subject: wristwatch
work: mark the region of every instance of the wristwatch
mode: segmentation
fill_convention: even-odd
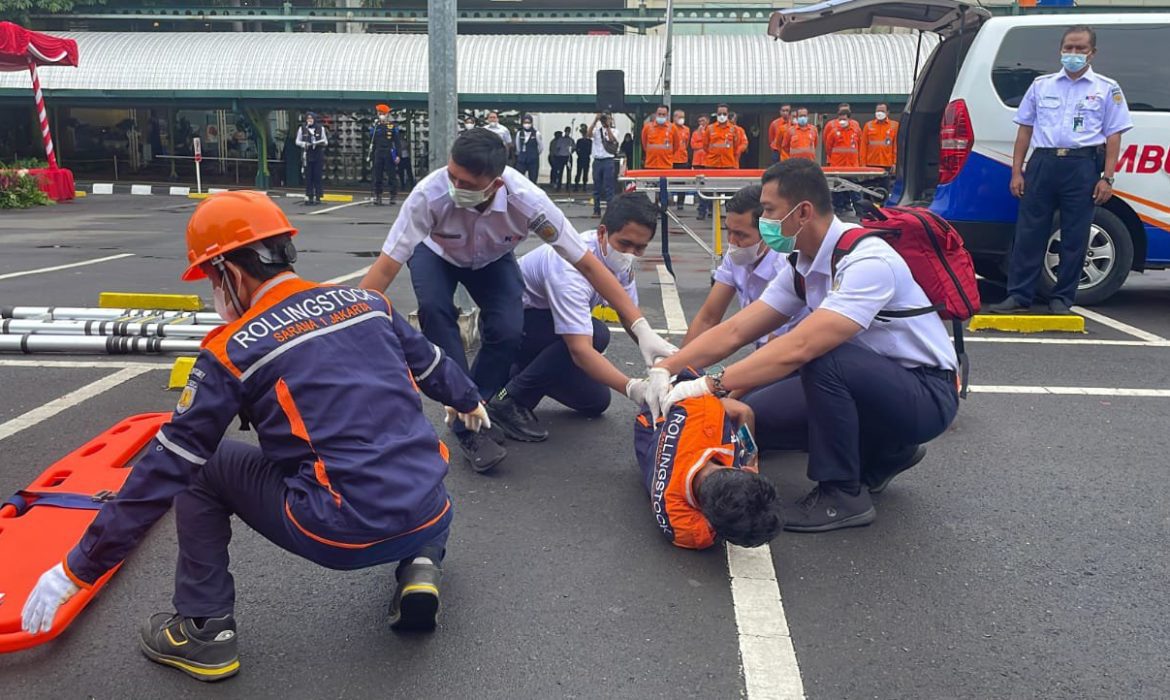
[[[711,381],[713,389],[712,394],[718,398],[723,398],[729,395],[730,391],[726,390],[722,384],[722,379],[724,372],[723,368],[708,374],[707,376]]]
[[[1111,187],[1114,183],[1115,179],[1115,177],[1107,177],[1103,175],[1100,178],[1101,181],[1107,182]]]

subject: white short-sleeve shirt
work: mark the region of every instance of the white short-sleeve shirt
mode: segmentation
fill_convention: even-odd
[[[447,168],[443,166],[428,175],[410,192],[390,230],[382,249],[393,260],[404,264],[409,260],[418,244],[422,243],[446,261],[458,267],[480,269],[501,258],[514,249],[530,234],[535,234],[570,263],[577,264],[587,251],[578,233],[563,213],[542,190],[517,171],[509,167],[503,173],[504,186],[498,190],[486,210],[456,207],[449,194]]]
[[[835,218],[814,259],[798,254],[796,269],[805,279],[806,301],[799,299],[794,284],[794,271],[791,265],[782,266],[759,299],[780,313],[789,316],[822,308],[841,314],[861,326],[862,330],[848,341],[896,361],[906,367],[924,366],[956,371],[958,364],[953,344],[940,317],[934,313],[904,318],[887,318],[879,316],[882,310],[909,310],[931,306],[929,299],[914,279],[903,258],[884,241],[875,236],[863,239],[851,252],[840,259],[834,276],[831,264],[833,250],[845,231],[858,227]]]
[[[759,298],[765,289],[778,273],[780,266],[788,266],[787,258],[769,248],[755,266],[736,265],[728,257],[724,257],[720,265],[714,272],[714,282],[730,286],[735,290],[740,308],[745,308]],[[755,344],[758,348],[773,338],[791,330],[805,314],[799,314],[789,320],[785,325],[773,332],[758,339]]]
[[[607,151],[603,144],[603,133],[604,129],[602,125],[598,124],[594,126],[592,140],[592,160],[598,160],[611,159],[620,154],[620,147],[623,137],[623,132],[616,128],[611,129],[619,148],[618,154],[613,154]]]
[[[524,282],[523,304],[526,309],[548,309],[552,312],[555,333],[559,335],[594,335],[591,314],[593,306],[605,303],[583,274],[547,246],[543,246],[526,254],[518,260]],[[600,259],[604,260],[597,239],[597,231],[593,230],[579,235],[582,245]],[[634,304],[639,304],[634,275],[617,277]]]

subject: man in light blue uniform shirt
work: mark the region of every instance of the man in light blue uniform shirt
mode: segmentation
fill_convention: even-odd
[[[1008,298],[988,309],[994,313],[1015,313],[1031,307],[1052,231],[1054,213],[1060,213],[1061,242],[1055,285],[1049,295],[1049,310],[1055,314],[1069,314],[1080,282],[1095,206],[1105,204],[1113,195],[1112,186],[1123,133],[1133,126],[1123,93],[1115,81],[1095,73],[1088,64],[1096,54],[1096,34],[1089,26],[1070,26],[1063,34],[1060,51],[1061,71],[1036,78],[1021,101],[1015,121],[1019,126],[1014,149],[1011,185],[1012,194],[1021,199],[1008,276]],[[1030,146],[1033,150],[1024,172],[1024,161]]]

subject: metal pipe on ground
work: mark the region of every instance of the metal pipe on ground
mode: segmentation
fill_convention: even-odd
[[[202,339],[212,330],[213,326],[166,323],[149,323],[129,321],[58,320],[52,321],[16,319],[0,319],[0,334],[45,334],[91,336],[148,337],[167,337],[193,339]]]
[[[133,320],[137,317],[148,318],[176,323],[213,326],[222,325],[225,321],[215,312],[202,312],[166,311],[146,309],[111,309],[95,307],[46,307],[16,306],[0,308],[0,318],[52,321],[56,320],[111,321],[116,319]]]
[[[28,334],[20,335],[0,335],[0,352],[15,352],[27,354],[46,352],[54,352],[119,355],[124,354],[181,354],[198,352],[200,348],[200,340],[177,340],[145,337],[87,336],[51,335]]]

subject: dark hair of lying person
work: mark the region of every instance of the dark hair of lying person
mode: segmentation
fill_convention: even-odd
[[[763,174],[761,184],[765,186],[774,182],[779,189],[779,194],[793,206],[808,200],[813,206],[815,211],[820,214],[828,214],[833,212],[832,195],[824,172],[819,165],[810,160],[799,158],[792,158],[772,165]]]
[[[751,213],[754,225],[758,226],[760,218],[763,212],[763,207],[760,201],[762,186],[757,184],[739,189],[726,204],[728,212],[739,214]]]
[[[264,239],[259,242],[267,250],[266,257],[273,262],[265,262],[258,251],[250,247],[240,248],[229,252],[224,255],[225,260],[234,264],[257,281],[264,282],[284,272],[295,271],[292,264],[297,258],[296,250],[288,233]]]
[[[479,178],[485,176],[493,178],[499,177],[504,171],[507,161],[507,149],[499,136],[481,126],[462,132],[456,139],[451,149],[450,159]]]
[[[777,536],[783,528],[784,522],[778,496],[774,485],[756,472],[728,468],[715,470],[703,479],[699,488],[698,499],[701,511],[717,534],[730,543],[745,547],[756,547],[767,543]]]
[[[622,229],[631,222],[642,225],[651,230],[652,238],[655,233],[659,215],[659,208],[644,193],[634,192],[624,192],[612,198],[609,202],[601,221],[608,233],[614,233]]]

